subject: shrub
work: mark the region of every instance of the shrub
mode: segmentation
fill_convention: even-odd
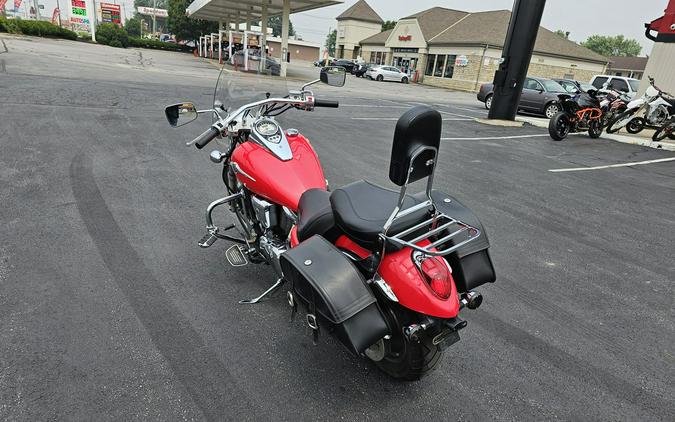
[[[77,34],[72,31],[44,21],[37,21],[14,19],[6,19],[0,18],[0,31],[12,33],[45,37],[63,38],[73,40],[77,39]]]
[[[125,30],[112,23],[103,23],[97,27],[96,34],[96,41],[101,44],[117,47],[126,48],[129,44],[129,37]]]
[[[141,48],[156,49],[174,51],[182,51],[191,52],[193,48],[173,43],[164,42],[157,40],[141,38],[129,37],[129,46]]]

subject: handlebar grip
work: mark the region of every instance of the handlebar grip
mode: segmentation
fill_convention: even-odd
[[[326,100],[315,99],[314,104],[315,107],[339,108],[339,103],[338,101]]]
[[[219,130],[213,127],[212,127],[197,137],[194,141],[195,145],[197,149],[201,149],[218,136]]]

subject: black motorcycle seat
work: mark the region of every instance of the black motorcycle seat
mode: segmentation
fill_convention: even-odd
[[[309,238],[314,235],[320,235],[332,242],[336,240],[339,235],[339,232],[335,225],[332,207],[330,201],[330,193],[325,190],[316,188],[305,191],[299,199],[298,210],[299,217],[297,227],[298,240],[301,242]]]
[[[329,195],[336,226],[358,244],[366,249],[373,250],[378,247],[378,235],[383,232],[384,225],[397,204],[399,196],[399,192],[387,189],[363,180],[349,184],[334,191]],[[423,221],[428,216],[428,211],[424,209],[396,220],[389,230],[388,234],[395,234]],[[422,195],[406,195],[402,208],[408,208],[422,202],[426,196]]]

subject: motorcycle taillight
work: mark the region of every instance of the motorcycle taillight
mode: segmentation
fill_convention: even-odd
[[[443,258],[428,257],[423,260],[420,265],[421,271],[433,292],[442,299],[446,299],[450,297],[454,281],[449,268],[445,263],[440,260]]]

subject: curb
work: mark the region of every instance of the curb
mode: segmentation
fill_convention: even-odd
[[[601,136],[602,139],[607,139],[623,143],[642,146],[670,151],[675,151],[675,142],[662,141],[660,142],[653,142],[651,138],[633,137],[624,135],[620,135],[603,133]],[[518,116],[515,121],[525,122],[537,127],[548,129],[548,122],[537,118],[533,118]]]

